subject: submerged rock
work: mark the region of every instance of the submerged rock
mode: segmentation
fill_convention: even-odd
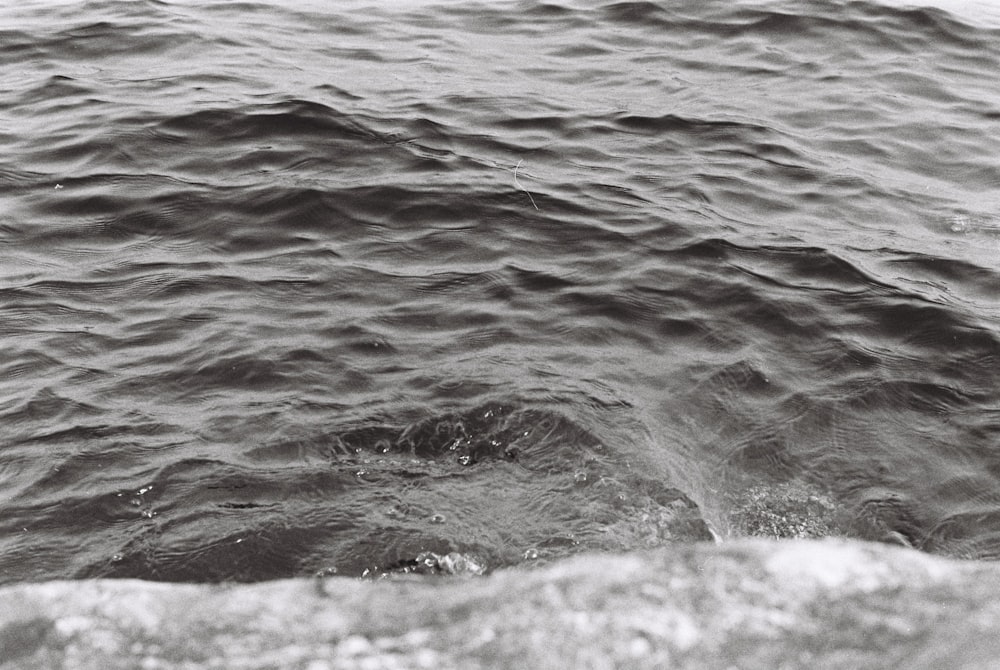
[[[783,483],[769,486],[763,485],[751,486],[735,495],[731,521],[740,535],[778,539],[783,538],[819,538],[839,534],[835,522],[836,504],[830,497],[801,483]]]
[[[1000,655],[1000,606],[996,601],[1000,566],[991,563],[959,562],[889,545],[827,539],[778,541],[747,540],[719,545],[700,543],[620,555],[585,555],[532,570],[508,569],[486,577],[448,577],[407,574],[373,582],[342,578],[279,581],[247,585],[164,584],[129,579],[25,584],[0,589],[0,664],[4,668],[300,668],[312,670],[347,668],[475,668],[498,667],[581,668],[844,668],[991,669]]]

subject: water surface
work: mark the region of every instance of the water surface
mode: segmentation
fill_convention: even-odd
[[[383,574],[455,552],[486,569],[540,562],[586,550],[619,550],[746,535],[850,535],[973,559],[1000,556],[1000,161],[1000,23],[986,5],[968,2],[928,7],[867,2],[785,1],[327,4],[146,2],[25,2],[0,12],[0,582],[98,576],[202,581],[267,579],[314,573]]]

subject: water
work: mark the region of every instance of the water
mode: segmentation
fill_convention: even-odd
[[[201,581],[266,579],[310,574],[375,575],[398,571],[474,571],[543,563],[568,554],[737,537],[849,535],[975,559],[1000,557],[1000,89],[1000,19],[988,5],[805,1],[559,2],[393,3],[21,2],[0,13],[0,582],[102,576]]]

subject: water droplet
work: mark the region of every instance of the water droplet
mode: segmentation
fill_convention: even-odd
[[[434,513],[430,519],[431,523],[440,524],[445,523],[446,519],[445,515],[438,513]]]
[[[523,558],[526,560],[536,560],[539,556],[539,552],[537,548],[529,548],[523,552]]]

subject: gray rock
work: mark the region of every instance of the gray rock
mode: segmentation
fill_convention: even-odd
[[[672,545],[651,552],[581,556],[532,570],[508,569],[486,577],[404,575],[374,582],[335,578],[238,585],[165,584],[132,580],[68,581],[18,585],[0,589],[0,664],[4,668],[193,668],[299,668],[313,670],[349,668],[654,668],[729,669],[833,668],[994,669],[1000,656],[1000,566],[991,563],[954,561],[888,545],[826,539]]]

